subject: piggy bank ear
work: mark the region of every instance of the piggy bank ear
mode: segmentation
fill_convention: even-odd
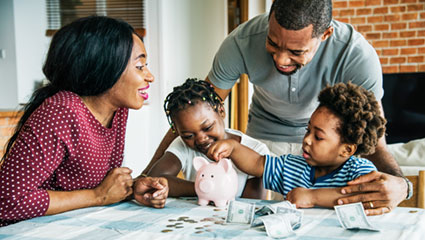
[[[225,171],[226,172],[230,172],[228,171],[232,168],[232,164],[230,159],[224,158],[222,159],[218,162],[219,167],[220,166],[222,166]]]
[[[209,164],[209,163],[205,158],[201,157],[195,157],[193,160],[193,164],[194,168],[198,171],[202,166]]]

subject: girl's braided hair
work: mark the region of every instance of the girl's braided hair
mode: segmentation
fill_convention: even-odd
[[[200,101],[207,102],[217,113],[222,105],[222,101],[221,97],[217,94],[211,84],[203,80],[199,80],[195,78],[189,78],[181,85],[173,88],[173,90],[165,99],[164,106],[164,110],[171,128],[175,133],[175,127],[172,119],[179,111],[187,108],[187,107],[196,105]]]
[[[323,89],[320,93],[318,99],[320,103],[319,107],[324,106],[329,109],[341,119],[341,124],[337,129],[341,137],[341,141],[344,143],[353,143],[357,145],[357,150],[355,154],[373,154],[380,137],[384,136],[386,120],[380,115],[380,107],[373,93],[360,86],[348,82],[347,84],[343,83],[339,83],[333,86],[329,86]]]

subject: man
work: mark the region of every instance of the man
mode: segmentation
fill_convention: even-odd
[[[247,134],[264,142],[275,155],[291,153],[300,154],[302,138],[310,116],[318,104],[317,97],[320,91],[328,84],[351,81],[373,92],[378,100],[383,96],[381,67],[378,56],[372,46],[350,25],[332,20],[332,0],[275,0],[268,15],[264,14],[256,17],[238,27],[225,39],[215,57],[213,65],[207,79],[215,88],[217,92],[224,100],[242,72],[248,74],[250,81],[255,85],[250,108]],[[402,177],[401,170],[386,148],[385,138],[381,137],[375,153],[365,157],[371,160],[381,172],[373,172],[358,179],[341,190],[345,194],[356,194],[339,200],[338,204],[362,201],[369,215],[381,214],[390,211],[409,195],[408,181]],[[175,138],[168,132],[147,169],[161,156],[168,145]]]

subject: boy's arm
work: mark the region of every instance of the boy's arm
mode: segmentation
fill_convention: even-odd
[[[331,188],[309,189],[299,187],[291,190],[287,195],[287,199],[292,203],[296,204],[297,208],[308,208],[316,206],[331,208],[335,206],[335,205],[339,205],[338,199],[342,197],[341,191],[341,187],[337,188]]]
[[[219,140],[212,146],[210,148],[207,155],[211,159],[218,161],[223,158],[230,158],[237,167],[242,171],[248,174],[253,176],[260,177],[263,175],[265,160],[265,156],[263,156],[251,149],[243,145],[236,141],[231,139],[225,140]]]

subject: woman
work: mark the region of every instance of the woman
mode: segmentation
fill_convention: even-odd
[[[50,84],[35,92],[25,108],[14,134],[8,143],[0,171],[0,226],[39,216],[55,214],[79,208],[111,204],[125,199],[133,194],[132,185],[131,170],[121,166],[123,160],[125,133],[128,114],[128,108],[139,109],[148,97],[146,91],[155,79],[147,68],[145,47],[141,39],[128,23],[105,17],[88,17],[76,21],[60,29],[53,37],[43,71]],[[163,207],[168,193],[168,184],[165,178],[143,178],[137,181],[144,182],[137,189],[137,200],[143,204],[159,208]]]

